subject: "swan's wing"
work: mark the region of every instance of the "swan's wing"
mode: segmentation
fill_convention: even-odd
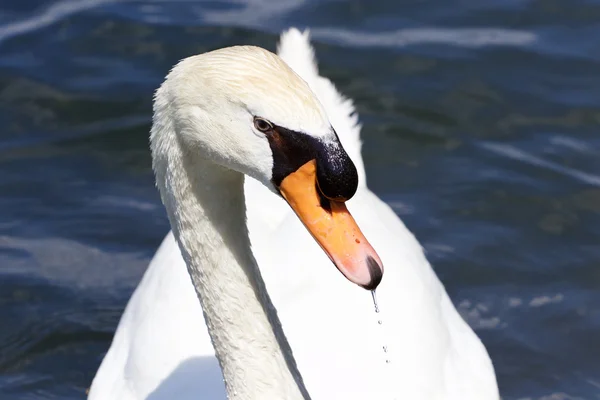
[[[300,32],[297,28],[292,28],[282,33],[278,47],[278,55],[301,77],[305,80],[325,108],[331,123],[337,133],[342,144],[356,165],[359,175],[360,186],[366,186],[366,180],[361,152],[360,127],[354,105],[352,100],[343,96],[329,79],[320,76],[313,48],[311,44],[309,31]]]
[[[387,204],[366,188],[355,195],[348,206],[360,227],[383,261],[385,270],[383,281],[376,291],[381,313],[376,314],[370,293],[345,281],[297,218],[291,215],[268,237],[256,237],[253,243],[261,270],[307,388],[314,399],[328,398],[361,399],[498,400],[498,392],[492,365],[483,345],[457,312],[429,264],[419,243]]]

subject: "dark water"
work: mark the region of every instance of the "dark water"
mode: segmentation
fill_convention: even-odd
[[[394,208],[418,237],[460,311],[484,341],[494,361],[503,399],[600,399],[600,1],[540,1],[492,0],[448,1],[372,1],[258,0],[194,2],[127,2],[74,0],[57,2],[5,1],[0,5],[0,343],[0,399],[83,399],[131,292],[169,226],[153,185],[147,146],[152,93],[172,64],[186,56],[231,44],[257,44],[274,50],[278,32],[291,25],[312,27],[322,71],[356,102],[363,123],[364,153],[371,188]]]

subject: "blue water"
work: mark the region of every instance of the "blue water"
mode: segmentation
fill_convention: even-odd
[[[494,362],[503,399],[600,399],[600,2],[543,0],[391,1],[248,0],[199,2],[70,0],[19,2],[6,0],[0,6],[0,324],[0,399],[82,399],[109,344],[122,310],[169,225],[153,184],[147,145],[153,91],[176,60],[207,50],[235,44],[256,44],[274,50],[278,32],[291,25],[312,28],[321,70],[355,101],[363,124],[364,151],[369,187],[390,204],[420,240],[457,307],[485,343]]]

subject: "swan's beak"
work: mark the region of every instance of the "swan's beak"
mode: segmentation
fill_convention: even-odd
[[[362,233],[346,206],[344,202],[329,200],[319,195],[318,190],[315,160],[311,160],[283,179],[279,187],[280,192],[312,235],[342,274],[352,282],[368,290],[373,290],[380,284],[383,274],[383,265],[379,257]]]

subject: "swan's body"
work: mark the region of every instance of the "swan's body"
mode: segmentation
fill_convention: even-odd
[[[365,185],[357,126],[351,103],[343,100],[328,80],[318,76],[307,37],[293,30],[283,36],[279,54],[310,86],[322,103],[346,150],[357,166],[360,186],[348,206],[365,235],[377,250],[387,269],[377,291],[378,303],[382,311],[375,315],[371,295],[340,278],[339,273],[327,265],[331,263],[284,201],[270,192],[255,180],[247,179],[244,184],[250,240],[256,259],[307,389],[313,399],[495,400],[499,398],[493,367],[483,345],[457,312],[427,261],[419,244],[389,207],[374,195]],[[93,382],[89,399],[155,400],[176,399],[225,399],[225,387],[193,285],[172,233],[164,240],[125,310],[111,346]],[[269,370],[275,379],[290,383],[289,377],[277,377],[278,372]],[[256,368],[273,367],[273,363],[260,360]],[[267,395],[264,399],[279,398]]]

